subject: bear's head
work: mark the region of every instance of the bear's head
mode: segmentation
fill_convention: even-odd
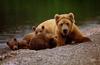
[[[45,27],[43,26],[40,27],[42,28],[36,28],[35,33],[37,35],[41,34],[42,32],[44,35],[45,31]]]
[[[36,30],[36,26],[32,26],[32,31],[34,32]]]
[[[18,48],[18,42],[16,38],[13,38],[8,41],[7,42],[8,47],[13,50],[17,50]]]
[[[58,28],[60,33],[64,35],[64,36],[69,34],[73,26],[73,25],[75,22],[74,18],[74,14],[73,13],[69,13],[67,14],[62,14],[60,15],[56,14],[55,17],[56,24]]]
[[[15,38],[13,38],[8,41],[7,42],[8,47],[13,50],[24,49],[29,49],[29,45],[26,40],[18,40]]]

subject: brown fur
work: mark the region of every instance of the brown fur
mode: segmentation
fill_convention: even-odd
[[[28,49],[29,47],[29,45],[28,45],[26,40],[18,40],[15,38],[10,39],[12,40],[7,41],[7,44],[9,48],[13,50],[24,49]]]
[[[41,29],[34,29],[37,27],[33,26],[32,29],[33,31],[32,32],[25,35],[24,34],[23,40],[25,40],[29,43],[36,35],[43,33],[45,33],[44,30],[44,26],[41,27]]]
[[[78,27],[75,23],[74,14],[73,13],[69,13],[67,14],[62,14],[60,15],[56,14],[54,19],[51,19],[41,23],[42,24],[38,25],[36,29],[38,29],[42,27],[43,25],[45,28],[45,32],[55,34],[53,35],[57,36],[57,41],[58,39],[57,45],[60,46],[64,45],[68,43],[72,43],[72,41],[79,43],[90,41],[92,41],[88,38],[83,36],[82,32],[80,31]]]
[[[46,33],[44,32],[45,28],[43,25],[41,29],[39,28],[35,30],[36,35],[34,36],[36,37],[33,37],[29,44],[30,45],[30,49],[38,50],[43,49],[50,48],[54,48],[56,45],[57,44],[56,39],[57,38],[53,37],[55,36],[49,33]]]
[[[25,35],[24,34],[23,40],[26,40],[28,44],[32,39],[34,36],[35,38],[35,32],[31,32],[33,33],[29,33]]]
[[[24,36],[21,40],[17,40],[16,38],[13,38],[7,41],[7,44],[9,48],[13,50],[24,49],[29,49],[29,43],[31,39],[32,41],[32,39],[35,35],[35,28],[37,27],[33,26],[32,28],[32,32],[25,35]]]
[[[18,40],[15,38],[12,39],[7,42],[7,46],[8,45],[10,49],[14,50],[23,49],[32,49],[37,50],[49,48],[54,48],[56,45],[56,40],[54,36],[52,34],[44,33],[43,30],[39,29],[35,30],[35,31],[24,36],[25,37],[21,40]],[[44,30],[44,27],[43,28]]]

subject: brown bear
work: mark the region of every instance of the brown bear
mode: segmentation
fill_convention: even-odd
[[[57,41],[54,35],[49,33],[46,33],[44,32],[45,28],[43,25],[42,27],[35,30],[35,35],[32,39],[29,44],[30,45],[30,49],[39,50],[41,49],[52,48],[56,47],[57,43]]]
[[[35,32],[34,32],[36,27],[34,25],[32,28],[32,32],[24,35],[24,37],[20,40],[15,39],[17,38],[13,38],[7,41],[7,45],[8,45],[10,49],[14,50],[21,49],[29,49],[29,43],[31,39],[35,36]]]
[[[23,40],[26,40],[28,44],[30,41],[31,39],[32,41],[32,38],[41,33],[45,33],[44,30],[44,26],[41,27],[41,29],[34,30],[37,28],[34,26],[32,28],[32,32],[25,35],[24,34]]]
[[[37,50],[49,48],[53,48],[56,47],[57,43],[56,44],[56,39],[53,38],[52,35],[46,34],[48,35],[42,34],[40,34],[36,35],[36,36],[32,38],[32,41],[31,39],[29,43],[28,44],[26,40],[18,40],[15,38],[12,39],[7,42],[7,46],[8,45],[10,49],[14,50],[23,49],[28,49]]]
[[[66,44],[69,43],[75,42],[76,43],[80,43],[84,42],[91,41],[88,37],[84,37],[84,36],[81,31],[80,31],[78,27],[75,23],[74,14],[73,13],[69,13],[67,14],[62,14],[60,15],[56,14],[54,18],[55,19],[51,19],[41,23],[42,24],[38,25],[36,29],[40,29],[43,25],[45,28],[45,32],[55,34],[53,35],[57,36],[57,39],[58,43],[57,41],[57,46],[61,46]]]
[[[29,35],[25,36],[25,39],[19,40],[18,40],[15,38],[12,39],[7,42],[7,46],[8,45],[10,49],[14,50],[23,49],[30,49],[37,50],[49,48],[53,48],[56,47],[57,44],[56,39],[57,38],[53,38],[55,37],[51,34],[45,33],[43,31],[44,27],[43,26],[41,31],[41,29],[36,29],[38,30],[34,31],[35,32]],[[32,35],[32,36],[31,37],[31,35]]]
[[[8,45],[10,49],[14,50],[23,49],[29,49],[29,45],[28,45],[26,40],[18,40],[15,38],[10,39],[8,42],[7,40],[7,45]]]
[[[41,33],[39,34],[34,37],[33,38],[30,42],[29,45],[30,45],[30,49],[35,50],[45,49],[48,48],[52,48],[56,47],[57,43],[56,44],[56,39],[54,38],[52,34],[47,34]]]
[[[7,45],[8,45],[10,49],[15,50],[19,49],[18,48],[17,44],[18,44],[15,38],[11,39],[7,41]]]

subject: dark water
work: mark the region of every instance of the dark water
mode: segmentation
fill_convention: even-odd
[[[100,23],[100,7],[99,3],[100,4],[99,0],[0,0],[0,43],[4,43],[6,40],[7,39],[16,36],[14,37],[20,38],[25,34],[31,31],[31,27],[34,25],[36,25],[43,21],[47,20],[48,19],[54,18],[55,13],[56,14],[59,14],[73,12],[75,16],[76,22],[76,24],[80,25],[83,24],[87,24],[88,20],[98,20],[98,23]]]
[[[13,27],[21,25],[35,25],[45,20],[49,19],[54,18],[54,15],[58,13],[59,14],[65,13],[72,12],[75,14],[75,19],[77,20],[77,24],[80,24],[84,23],[79,21],[84,20],[86,20],[96,18],[99,16],[100,16],[100,4],[99,6],[100,1],[98,0],[0,0],[0,31],[3,29],[1,28],[6,29],[8,27]]]

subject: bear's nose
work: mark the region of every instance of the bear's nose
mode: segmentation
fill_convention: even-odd
[[[15,48],[15,50],[18,50],[18,48]]]
[[[16,46],[12,49],[14,50],[18,50],[18,47]]]
[[[63,32],[66,33],[67,33],[67,29],[64,29]]]

